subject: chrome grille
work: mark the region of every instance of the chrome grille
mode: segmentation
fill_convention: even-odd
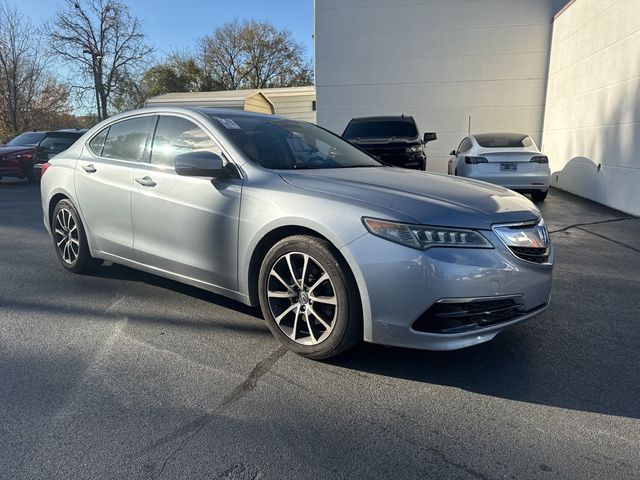
[[[497,225],[493,227],[493,231],[514,256],[524,261],[539,264],[548,264],[551,252],[551,247],[549,234],[543,219],[541,218],[536,223],[525,223],[501,225]]]

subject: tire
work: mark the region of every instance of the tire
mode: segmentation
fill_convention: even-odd
[[[28,183],[31,184],[35,184],[39,182],[39,178],[38,177],[37,178],[35,173],[33,164],[26,170],[25,174],[25,178],[26,178]]]
[[[90,271],[100,266],[104,261],[91,257],[84,230],[79,214],[71,202],[66,199],[62,199],[55,207],[51,221],[52,236],[55,249],[58,258],[63,267],[67,270],[74,273],[82,273]]]
[[[546,199],[548,192],[549,191],[545,192],[532,192],[531,196],[534,203],[535,202],[542,202]]]
[[[362,310],[356,283],[351,272],[332,245],[328,241],[308,235],[296,235],[281,240],[270,249],[263,260],[258,279],[258,290],[261,309],[269,328],[278,341],[290,350],[306,358],[321,360],[335,356],[352,347],[362,339]]]

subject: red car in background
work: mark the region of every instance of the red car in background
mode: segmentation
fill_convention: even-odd
[[[25,178],[31,183],[37,182],[40,177],[41,165],[50,158],[67,149],[87,131],[85,130],[71,130],[43,131],[26,132],[19,135],[6,144],[0,146],[0,177],[12,177]]]

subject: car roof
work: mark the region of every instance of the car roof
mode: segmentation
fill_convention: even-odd
[[[89,130],[86,129],[59,129],[61,130],[50,131],[46,132],[47,137],[52,136],[81,136]]]
[[[284,117],[277,115],[246,111],[237,109],[223,108],[218,108],[205,106],[191,105],[169,104],[164,105],[160,104],[156,105],[152,105],[136,110],[128,112],[124,112],[121,116],[127,116],[131,114],[154,113],[178,113],[187,111],[196,112],[204,115],[221,116],[237,116],[252,117],[268,119],[286,119]]]

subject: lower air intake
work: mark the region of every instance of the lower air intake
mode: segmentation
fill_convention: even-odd
[[[510,321],[545,307],[545,303],[527,311],[523,305],[516,302],[517,298],[507,299],[481,299],[458,303],[451,303],[444,301],[438,302],[428,309],[411,325],[414,330],[422,332],[444,334],[450,334],[467,332]]]

